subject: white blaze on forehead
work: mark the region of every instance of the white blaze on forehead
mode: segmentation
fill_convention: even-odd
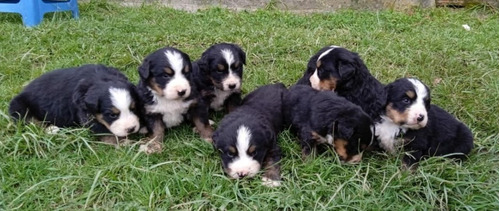
[[[228,165],[228,174],[233,178],[239,178],[239,174],[243,174],[247,177],[252,177],[256,175],[260,169],[260,163],[247,154],[247,152],[250,146],[250,141],[252,137],[252,134],[248,127],[241,125],[236,132],[237,134],[236,147],[238,152],[238,156],[230,163]]]
[[[223,57],[226,61],[228,65],[229,70],[231,65],[231,64],[235,62],[234,60],[234,56],[232,52],[228,49],[225,49],[221,50],[221,52]]]
[[[428,94],[427,89],[426,89],[424,84],[420,81],[416,79],[411,78],[407,79],[412,83],[415,89],[417,96],[417,100],[423,100]]]
[[[320,55],[317,60],[318,61],[323,57],[329,53],[336,48],[339,48],[339,46],[335,46],[333,45],[329,47],[331,48],[327,50]]]
[[[137,116],[130,110],[130,106],[133,100],[128,90],[120,88],[115,88],[113,87],[109,89],[110,97],[113,106],[119,110],[120,110],[119,118],[114,121],[110,124],[108,129],[114,134],[121,137],[127,136],[130,133],[136,133],[139,129],[139,121]]]
[[[128,90],[113,87],[109,89],[110,94],[110,98],[112,102],[113,106],[120,110],[121,112],[125,111],[129,111],[130,103],[131,105],[132,100],[131,96]]]
[[[165,53],[166,56],[173,70],[177,73],[177,72],[181,72],[183,67],[184,66],[182,57],[180,53],[173,51],[167,50]]]

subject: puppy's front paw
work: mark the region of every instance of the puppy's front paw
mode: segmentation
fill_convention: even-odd
[[[144,144],[142,144],[139,148],[139,152],[143,152],[146,154],[161,153],[162,151],[163,145],[164,144],[155,140],[153,140],[148,142]]]
[[[281,185],[281,181],[277,180],[273,180],[267,177],[262,177],[262,185],[273,188],[273,187],[277,187]]]

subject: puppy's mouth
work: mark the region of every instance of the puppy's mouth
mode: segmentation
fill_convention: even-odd
[[[413,124],[408,124],[405,122],[401,122],[400,125],[402,127],[414,130],[417,130],[425,127],[427,125],[423,123],[422,122]]]

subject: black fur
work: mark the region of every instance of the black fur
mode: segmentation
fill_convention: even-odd
[[[360,107],[333,93],[328,91],[318,91],[308,86],[302,85],[293,85],[284,99],[284,115],[286,124],[291,126],[292,132],[296,133],[299,137],[303,153],[303,157],[309,155],[312,150],[320,143],[318,139],[313,133],[319,134],[322,138],[330,134],[333,134],[334,139],[342,139],[348,142],[345,148],[347,153],[340,158],[347,161],[355,155],[359,154],[363,149],[368,146],[373,139],[371,129],[371,119]]]
[[[128,81],[127,77],[118,70],[114,68],[101,65],[85,65],[80,67],[60,69],[49,72],[32,81],[25,89],[10,102],[9,113],[15,120],[38,121],[60,127],[71,127],[80,126],[89,127],[95,133],[111,133],[104,125],[98,122],[95,118],[97,114],[102,114],[104,121],[110,124],[117,118],[108,110],[113,106],[111,103],[109,89],[112,87],[128,90],[134,102],[138,99],[135,86]],[[130,109],[135,113],[137,113],[135,109]]]
[[[279,162],[281,158],[281,151],[277,143],[277,138],[278,134],[283,128],[282,103],[282,99],[287,90],[285,86],[280,84],[268,85],[259,88],[247,95],[243,100],[242,105],[222,119],[213,137],[214,143],[214,147],[220,151],[223,167],[227,173],[228,164],[232,162],[235,158],[235,153],[228,151],[230,147],[236,147],[238,129],[244,125],[249,129],[252,135],[250,142],[251,145],[256,147],[255,153],[251,156],[263,166],[266,170],[265,176],[273,180],[280,180],[279,167]]]

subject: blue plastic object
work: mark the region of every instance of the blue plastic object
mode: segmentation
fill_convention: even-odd
[[[21,14],[24,26],[31,27],[38,25],[42,20],[45,13],[52,12],[67,11],[71,11],[73,18],[78,19],[79,15],[78,5],[77,0],[61,0],[57,1],[51,0],[0,0],[0,12],[17,13]]]

